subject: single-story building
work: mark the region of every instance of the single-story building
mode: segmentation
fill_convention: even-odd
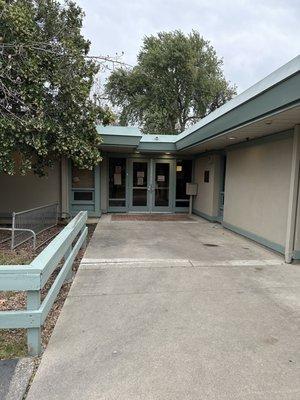
[[[79,170],[66,159],[61,160],[46,178],[0,175],[1,187],[0,212],[3,216],[15,211],[58,201],[62,211],[73,214],[80,210],[88,210],[90,216],[100,217],[101,213],[114,212],[187,212],[190,199],[186,193],[186,183],[193,182],[199,184],[193,203],[193,212],[211,221],[218,221],[231,230],[241,234],[285,255],[287,261],[300,258],[300,215],[299,186],[300,132],[300,55],[178,135],[144,135],[137,127],[97,126],[98,130],[103,139],[101,146],[103,161],[93,171]]]

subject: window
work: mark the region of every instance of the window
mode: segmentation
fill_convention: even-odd
[[[186,207],[186,209],[189,205],[189,197],[186,193],[186,183],[190,183],[192,180],[192,160],[177,160],[176,169],[176,207]]]
[[[110,158],[109,161],[109,207],[125,207],[126,205],[126,158]]]
[[[89,203],[94,202],[94,195],[95,187],[94,189],[95,181],[95,172],[93,168],[92,170],[86,169],[81,169],[73,165],[72,166],[71,174],[72,176],[72,185],[73,201],[80,203]]]
[[[93,201],[93,192],[91,191],[75,191],[74,194],[74,200],[77,201]]]
[[[73,164],[72,169],[72,187],[73,189],[80,188],[94,188],[94,170],[82,169],[77,168]]]
[[[205,170],[204,173],[204,181],[205,183],[209,183],[209,173],[210,171],[209,170]]]

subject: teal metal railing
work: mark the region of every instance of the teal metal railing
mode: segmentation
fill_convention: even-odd
[[[27,329],[27,337],[28,351],[29,355],[35,356],[41,354],[41,328],[58,294],[63,283],[71,272],[72,265],[80,249],[86,245],[86,241],[88,229],[86,226],[87,216],[87,211],[80,211],[69,223],[29,265],[4,265],[0,266],[0,291],[27,291],[27,309],[14,311],[0,311],[0,329],[12,329],[23,328]],[[41,303],[41,291],[54,271],[63,259],[63,264],[46,296]]]

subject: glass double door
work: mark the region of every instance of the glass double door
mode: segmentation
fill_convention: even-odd
[[[146,159],[136,159],[130,160],[129,167],[129,189],[130,193],[129,204],[129,210],[132,211],[157,212],[172,212],[172,194],[170,188],[170,184],[172,176],[172,163],[170,160]]]

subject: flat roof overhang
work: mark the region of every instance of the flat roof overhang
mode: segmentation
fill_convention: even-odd
[[[246,141],[284,131],[288,131],[300,122],[300,55],[292,60],[219,108],[180,134],[176,135],[145,135],[136,127],[123,127],[117,126],[97,127],[98,131],[102,136],[103,140],[101,147],[107,151],[127,151],[125,152],[187,154],[204,152],[229,147],[233,135],[235,144]]]
[[[178,150],[186,150],[205,141],[214,139],[226,132],[232,131],[247,124],[249,125],[259,120],[269,118],[273,115],[287,109],[295,107],[300,101],[300,72],[271,88],[259,95],[243,104],[213,120],[209,123],[181,139],[176,142],[176,146]],[[264,131],[260,133],[264,136]]]
[[[180,151],[177,153],[184,154],[192,154],[208,152],[216,150],[226,149],[234,145],[252,141],[261,138],[280,133],[286,134],[291,133],[295,125],[300,124],[300,101],[299,104],[290,107],[283,110],[272,113],[266,116],[226,131],[216,136],[205,139],[200,142],[195,144]]]
[[[137,148],[140,142],[141,136],[137,136],[117,135],[112,135],[102,134],[101,136],[102,140],[101,147],[108,146],[114,147],[117,146],[121,147],[123,146],[128,147]]]

